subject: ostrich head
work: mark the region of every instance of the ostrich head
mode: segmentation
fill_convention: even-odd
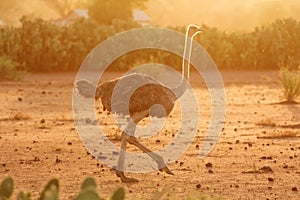
[[[191,25],[188,25],[186,32],[186,35],[192,38],[198,34],[199,33],[203,32],[204,30],[197,25],[193,24],[189,24]]]

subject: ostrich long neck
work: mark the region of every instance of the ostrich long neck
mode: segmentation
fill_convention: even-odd
[[[183,56],[182,67],[182,77],[180,83],[177,87],[173,89],[173,91],[176,95],[177,98],[181,97],[185,91],[187,87],[187,81],[189,81],[190,66],[191,54],[192,48],[193,36],[191,37],[189,37],[189,31],[187,30],[185,38],[185,43]]]

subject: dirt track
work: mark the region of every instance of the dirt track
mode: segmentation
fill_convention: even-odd
[[[226,103],[227,109],[226,120],[222,135],[216,146],[210,154],[202,160],[197,157],[210,119],[210,102],[207,90],[198,76],[193,76],[192,81],[201,109],[201,119],[198,129],[197,137],[186,153],[168,167],[176,174],[172,176],[159,172],[153,172],[145,174],[128,174],[140,180],[138,184],[122,184],[111,169],[104,166],[88,154],[77,134],[72,117],[72,90],[74,78],[74,74],[38,74],[28,75],[23,82],[12,82],[4,81],[0,82],[0,180],[8,176],[12,176],[16,184],[15,192],[22,190],[32,192],[33,199],[36,199],[43,186],[52,178],[59,178],[61,188],[60,193],[61,199],[71,199],[80,189],[80,185],[86,176],[92,176],[96,179],[101,196],[108,198],[111,193],[119,186],[123,186],[126,191],[126,199],[155,199],[155,195],[164,190],[175,199],[191,196],[220,196],[224,199],[297,199],[300,195],[293,186],[300,190],[300,131],[299,126],[293,126],[300,124],[300,105],[282,105],[276,103],[284,101],[276,72],[246,72],[226,71],[222,73],[225,84],[227,99]],[[142,142],[153,149],[158,149],[172,138],[172,134],[176,133],[179,124],[180,114],[177,106],[168,121],[161,134]],[[103,112],[100,116],[100,124],[106,123],[105,128],[109,136],[117,132],[110,117]],[[107,79],[118,75],[109,74]],[[211,163],[213,167],[207,167],[206,163]],[[268,171],[267,165],[273,172]]]

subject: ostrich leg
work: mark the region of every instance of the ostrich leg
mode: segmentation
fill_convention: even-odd
[[[174,175],[164,162],[163,157],[156,153],[155,153],[151,150],[139,142],[134,136],[130,136],[129,140],[128,141],[129,143],[134,145],[143,151],[143,152],[148,154],[158,165],[158,169],[167,173],[167,174]]]
[[[119,156],[117,169],[116,171],[116,175],[120,178],[122,182],[126,183],[133,182],[138,182],[138,180],[133,178],[129,178],[124,175],[124,166],[126,150],[127,145],[129,137],[128,132],[130,129],[134,131],[135,131],[135,126],[137,126],[133,123],[129,123],[126,128],[125,131],[122,132],[121,141],[121,147]]]
[[[145,117],[148,112],[149,111],[146,111],[132,115],[130,120],[129,123],[124,131],[123,130],[121,142],[121,147],[116,174],[120,178],[122,182],[138,182],[138,180],[133,178],[129,178],[124,175],[124,167],[125,157],[127,144],[129,141],[129,143],[134,145],[140,149],[145,153],[146,153],[158,164],[158,168],[162,171],[166,172],[168,174],[174,175],[171,171],[166,165],[162,157],[145,146],[138,141],[134,136],[135,128],[136,130],[136,125],[139,121]]]

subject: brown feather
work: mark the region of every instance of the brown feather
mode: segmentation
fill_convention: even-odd
[[[77,90],[78,91],[80,95],[86,98],[93,98],[95,94],[94,95],[95,90],[95,86],[90,82],[87,80],[80,80],[75,83]]]
[[[150,111],[151,107],[157,104],[162,106],[166,110],[163,113],[159,111],[155,113],[155,112],[151,115],[158,117],[164,117],[167,113],[167,115],[173,110],[174,104],[176,100],[176,95],[172,92],[173,91],[159,82],[146,75],[142,74],[134,73],[136,74],[128,75],[127,77],[131,82],[136,81],[141,81],[140,79],[146,80],[145,84],[135,90],[130,97],[129,104],[129,113],[126,112],[126,108],[120,109],[120,113],[125,115],[129,114],[132,115],[132,114],[144,111]],[[107,110],[112,112],[112,98],[115,86],[118,82],[125,77],[121,77],[113,80],[102,83],[97,88],[96,94],[96,98],[100,98],[103,105],[103,110]],[[127,106],[126,101],[122,102],[123,98],[119,96],[115,98],[120,98],[120,106]],[[127,85],[126,87],[130,88],[132,85]]]

